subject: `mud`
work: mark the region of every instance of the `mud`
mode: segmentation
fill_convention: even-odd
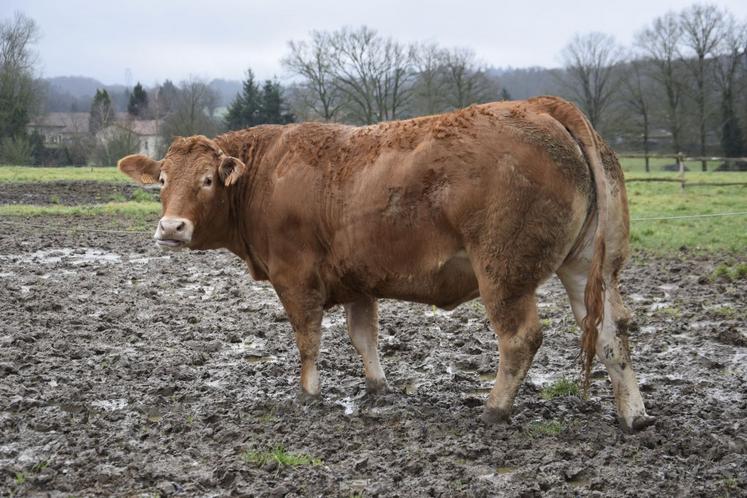
[[[32,183],[0,183],[0,204],[32,204],[39,205],[58,204],[63,205],[98,204],[116,201],[122,202],[132,200],[135,195],[140,199],[146,199],[159,200],[158,190],[146,190],[131,184],[122,184],[92,181],[54,181],[56,182]]]
[[[322,400],[304,404],[297,400],[299,364],[291,330],[271,286],[253,282],[238,259],[224,252],[163,253],[151,245],[150,235],[16,231],[3,228],[0,238],[0,495],[28,496],[223,496],[227,495],[324,496],[744,496],[747,492],[747,416],[746,281],[710,281],[715,265],[735,263],[735,256],[693,257],[685,253],[664,259],[638,254],[624,272],[621,283],[638,325],[629,338],[649,413],[657,417],[656,425],[639,434],[625,435],[617,425],[609,381],[597,362],[589,401],[572,396],[543,400],[540,389],[560,377],[579,378],[578,333],[557,280],[552,280],[538,292],[546,338],[517,400],[512,424],[484,427],[478,420],[498,362],[495,340],[477,301],[447,313],[426,306],[388,301],[381,302],[381,353],[391,392],[376,398],[366,396],[361,362],[348,340],[340,308],[325,317],[321,360]],[[296,466],[246,463],[243,453],[279,447],[314,458],[314,463]],[[80,219],[49,218],[49,226],[86,223]]]

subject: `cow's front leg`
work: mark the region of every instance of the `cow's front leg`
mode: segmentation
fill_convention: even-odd
[[[320,394],[320,383],[317,365],[321,339],[321,324],[323,313],[323,305],[318,292],[311,288],[296,287],[279,289],[276,285],[276,290],[285,309],[294,332],[301,360],[301,398],[318,397]]]
[[[360,355],[363,362],[366,381],[367,393],[372,394],[386,393],[387,385],[384,373],[380,364],[378,349],[378,307],[375,299],[365,298],[358,301],[344,305],[349,335],[354,346]]]

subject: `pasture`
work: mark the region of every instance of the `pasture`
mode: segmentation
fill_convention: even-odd
[[[0,168],[0,417],[0,494],[70,496],[239,495],[364,496],[391,495],[486,496],[568,495],[639,496],[683,495],[738,496],[746,491],[747,441],[745,437],[747,365],[747,215],[650,221],[642,218],[747,212],[747,188],[738,186],[680,188],[677,183],[629,183],[633,255],[622,276],[622,288],[636,321],[629,341],[649,413],[657,417],[657,425],[635,435],[622,434],[617,424],[609,381],[601,363],[595,364],[589,400],[578,397],[578,331],[556,278],[541,287],[538,298],[545,339],[517,399],[512,425],[485,427],[478,420],[498,363],[495,339],[478,300],[447,313],[424,305],[384,301],[380,308],[382,362],[392,392],[374,399],[366,396],[361,363],[346,334],[341,309],[326,314],[320,362],[322,401],[302,405],[297,399],[298,357],[291,328],[271,286],[252,281],[242,263],[228,252],[161,253],[151,242],[152,230],[160,212],[156,193],[130,186],[111,168]],[[747,181],[747,173],[688,173],[689,181]],[[630,178],[642,174],[625,165]]]

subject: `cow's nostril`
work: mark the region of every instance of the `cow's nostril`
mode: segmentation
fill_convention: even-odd
[[[184,221],[180,222],[176,228],[177,231],[182,231],[184,229],[185,225]]]

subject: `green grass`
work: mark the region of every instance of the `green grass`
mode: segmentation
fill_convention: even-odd
[[[564,426],[558,420],[551,420],[549,421],[533,421],[526,426],[525,431],[528,436],[533,439],[548,436],[557,436],[564,430]]]
[[[151,216],[158,215],[161,210],[161,203],[150,201],[148,202],[111,202],[106,204],[84,205],[40,205],[18,204],[0,205],[0,216],[20,216],[24,217],[37,216],[87,216],[110,215],[141,216]]]
[[[161,204],[156,202],[113,202],[108,204],[71,206],[63,205],[0,205],[0,228],[7,229],[11,224],[30,225],[39,224],[32,229],[47,229],[51,231],[80,229],[84,233],[91,227],[104,230],[116,230],[139,231],[146,233],[151,233],[161,212]],[[69,218],[79,219],[80,227],[76,227],[76,221]]]
[[[682,191],[678,183],[634,182],[628,181],[627,188],[631,218],[631,242],[633,247],[660,253],[670,253],[684,247],[696,252],[725,251],[743,253],[747,247],[747,215],[666,220],[644,220],[640,218],[664,217],[709,214],[747,211],[747,186],[691,186]],[[687,182],[747,182],[747,173],[686,173]],[[646,173],[625,174],[627,179],[648,177]],[[655,176],[675,178],[677,173],[660,173]]]
[[[543,388],[541,392],[541,397],[546,400],[550,400],[558,397],[573,396],[579,396],[579,389],[577,384],[571,380],[566,378],[562,378],[555,381],[551,384]]]
[[[39,167],[17,166],[0,166],[0,183],[27,183],[61,181],[83,181],[87,180],[105,182],[127,183],[132,180],[125,175],[117,171],[116,167]]]
[[[245,462],[261,466],[274,461],[280,466],[321,465],[322,460],[303,453],[295,453],[287,451],[282,445],[278,445],[273,448],[266,451],[248,450],[242,455]]]
[[[715,268],[711,275],[711,280],[715,281],[719,279],[723,279],[729,281],[747,279],[747,263],[738,263],[732,267],[725,264],[721,264]]]

